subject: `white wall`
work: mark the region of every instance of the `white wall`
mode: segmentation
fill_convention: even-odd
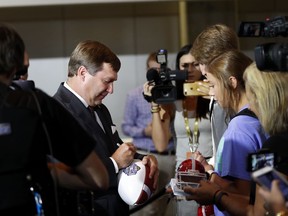
[[[111,111],[113,118],[119,129],[122,121],[124,105],[127,91],[145,82],[145,64],[148,53],[163,48],[168,49],[170,67],[174,69],[175,54],[180,49],[179,34],[178,1],[166,1],[146,3],[134,3],[112,4],[92,4],[38,7],[29,7],[29,3],[22,7],[1,8],[1,3],[40,2],[31,0],[0,1],[0,20],[14,25],[25,41],[30,57],[31,66],[29,70],[29,78],[36,82],[36,86],[53,95],[61,82],[66,81],[68,57],[79,41],[89,39],[98,40],[110,47],[120,58],[122,67],[119,73],[119,78],[114,87],[114,94],[107,97],[104,101]],[[251,0],[243,0],[236,1],[228,0],[216,1],[206,0],[192,1],[188,0],[188,28],[190,43],[194,40],[198,33],[202,31],[204,27],[217,23],[223,23],[237,30],[239,21],[263,20],[267,17],[275,15],[288,15],[288,5],[287,0],[252,0],[257,3],[257,7],[253,7]],[[264,43],[267,39],[240,39],[241,47],[253,58],[253,49],[258,43]]]
[[[114,84],[114,93],[106,97],[103,102],[104,102],[111,112],[114,121],[122,137],[126,137],[122,133],[121,128],[121,124],[123,116],[126,96],[127,92],[132,89],[139,85],[142,85],[146,80],[146,62],[147,54],[143,55],[125,55],[127,56],[119,55],[122,65],[118,75],[118,80]],[[67,66],[69,58],[56,58],[48,59],[31,59],[30,62],[29,74],[29,78],[35,81],[37,87],[43,90],[50,95],[53,96],[59,86],[61,82],[65,81],[67,77]],[[176,53],[169,53],[168,60],[168,67],[175,68],[175,63]]]
[[[122,64],[118,79],[114,86],[114,94],[108,95],[104,102],[110,110],[114,121],[121,133],[121,124],[123,116],[127,91],[141,84],[142,85],[146,80],[146,58],[151,51],[155,51],[161,48],[167,49],[169,53],[169,62],[174,68],[175,54],[175,50],[179,49],[178,37],[178,19],[177,15],[171,14],[167,15],[165,14],[154,16],[133,16],[135,10],[134,6],[128,5],[116,8],[112,8],[108,5],[94,6],[42,8],[26,8],[10,9],[11,15],[20,16],[17,20],[10,21],[22,36],[26,44],[30,59],[29,78],[35,81],[37,87],[43,90],[51,96],[55,93],[60,83],[66,80],[67,74],[67,67],[69,56],[79,41],[88,39],[97,40],[105,44],[113,50],[119,57]],[[109,12],[114,15],[106,15],[104,11]],[[51,18],[48,14],[54,14]],[[78,17],[74,14],[80,14]]]

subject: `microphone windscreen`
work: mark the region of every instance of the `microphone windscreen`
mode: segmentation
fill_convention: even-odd
[[[148,70],[146,74],[147,81],[157,81],[159,79],[159,75],[157,70],[152,68]]]

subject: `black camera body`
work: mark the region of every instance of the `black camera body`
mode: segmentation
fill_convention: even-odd
[[[256,46],[254,50],[255,58],[256,63],[259,70],[263,70],[263,71],[267,70],[272,71],[277,71],[288,72],[288,43],[267,43],[260,45]]]
[[[261,44],[256,46],[254,50],[256,64],[259,70],[263,70],[288,72],[288,43],[267,43],[265,44]],[[273,18],[268,19],[264,22],[241,22],[239,27],[238,36],[241,37],[270,37],[268,38],[280,36],[287,37],[288,35],[288,16],[278,16]]]
[[[167,50],[163,49],[160,49],[157,53],[157,61],[160,65],[160,70],[153,69],[153,68],[148,70],[146,75],[147,79],[149,82],[154,84],[155,85],[151,91],[152,95],[152,101],[159,104],[164,104],[171,103],[176,100],[177,100],[177,88],[173,83],[172,81],[177,80],[183,80],[183,81],[188,79],[188,71],[174,70],[169,69],[167,66]]]
[[[238,36],[243,37],[275,37],[280,36],[287,37],[288,35],[288,16],[279,16],[269,19],[269,18],[264,22],[241,22],[239,27]]]

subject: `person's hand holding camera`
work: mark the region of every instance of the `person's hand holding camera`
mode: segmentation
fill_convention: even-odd
[[[154,85],[153,81],[152,83],[149,81],[148,81],[144,83],[143,88],[143,96],[147,102],[150,102],[148,103],[152,102],[152,94],[151,92],[154,86]]]
[[[288,210],[285,204],[285,200],[283,195],[280,189],[278,180],[273,180],[272,183],[271,191],[268,190],[260,186],[259,193],[264,199],[266,203],[265,204],[265,205],[268,209],[273,211],[275,214],[280,212],[284,212],[287,214],[288,214]]]

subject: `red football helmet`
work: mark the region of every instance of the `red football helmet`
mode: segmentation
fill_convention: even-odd
[[[193,171],[197,171],[201,173],[205,173],[205,170],[202,164],[198,161],[194,159],[187,159],[183,161],[179,166],[177,171],[186,172]]]
[[[184,186],[188,184],[188,185],[193,186],[193,187],[198,186],[200,180],[206,178],[206,175],[205,170],[202,164],[198,161],[194,159],[186,159],[180,164],[177,170],[177,178],[179,185],[180,187],[180,185]]]
[[[197,216],[214,216],[214,210],[213,205],[200,205],[198,208]]]
[[[206,178],[205,168],[203,166],[200,162],[194,159],[187,159],[182,162],[179,166],[177,172],[177,177],[179,182],[183,182],[182,183],[183,186],[187,182],[188,185],[193,186],[198,186],[199,181]],[[200,205],[198,208],[197,216],[210,216],[214,215],[214,212],[213,205]]]
[[[118,192],[123,201],[124,201],[129,205],[138,205],[142,204],[148,200],[151,196],[153,191],[153,179],[150,179],[149,176],[150,169],[148,165],[145,166],[140,160],[134,160],[130,165],[124,169],[120,170],[119,174],[118,175]]]

